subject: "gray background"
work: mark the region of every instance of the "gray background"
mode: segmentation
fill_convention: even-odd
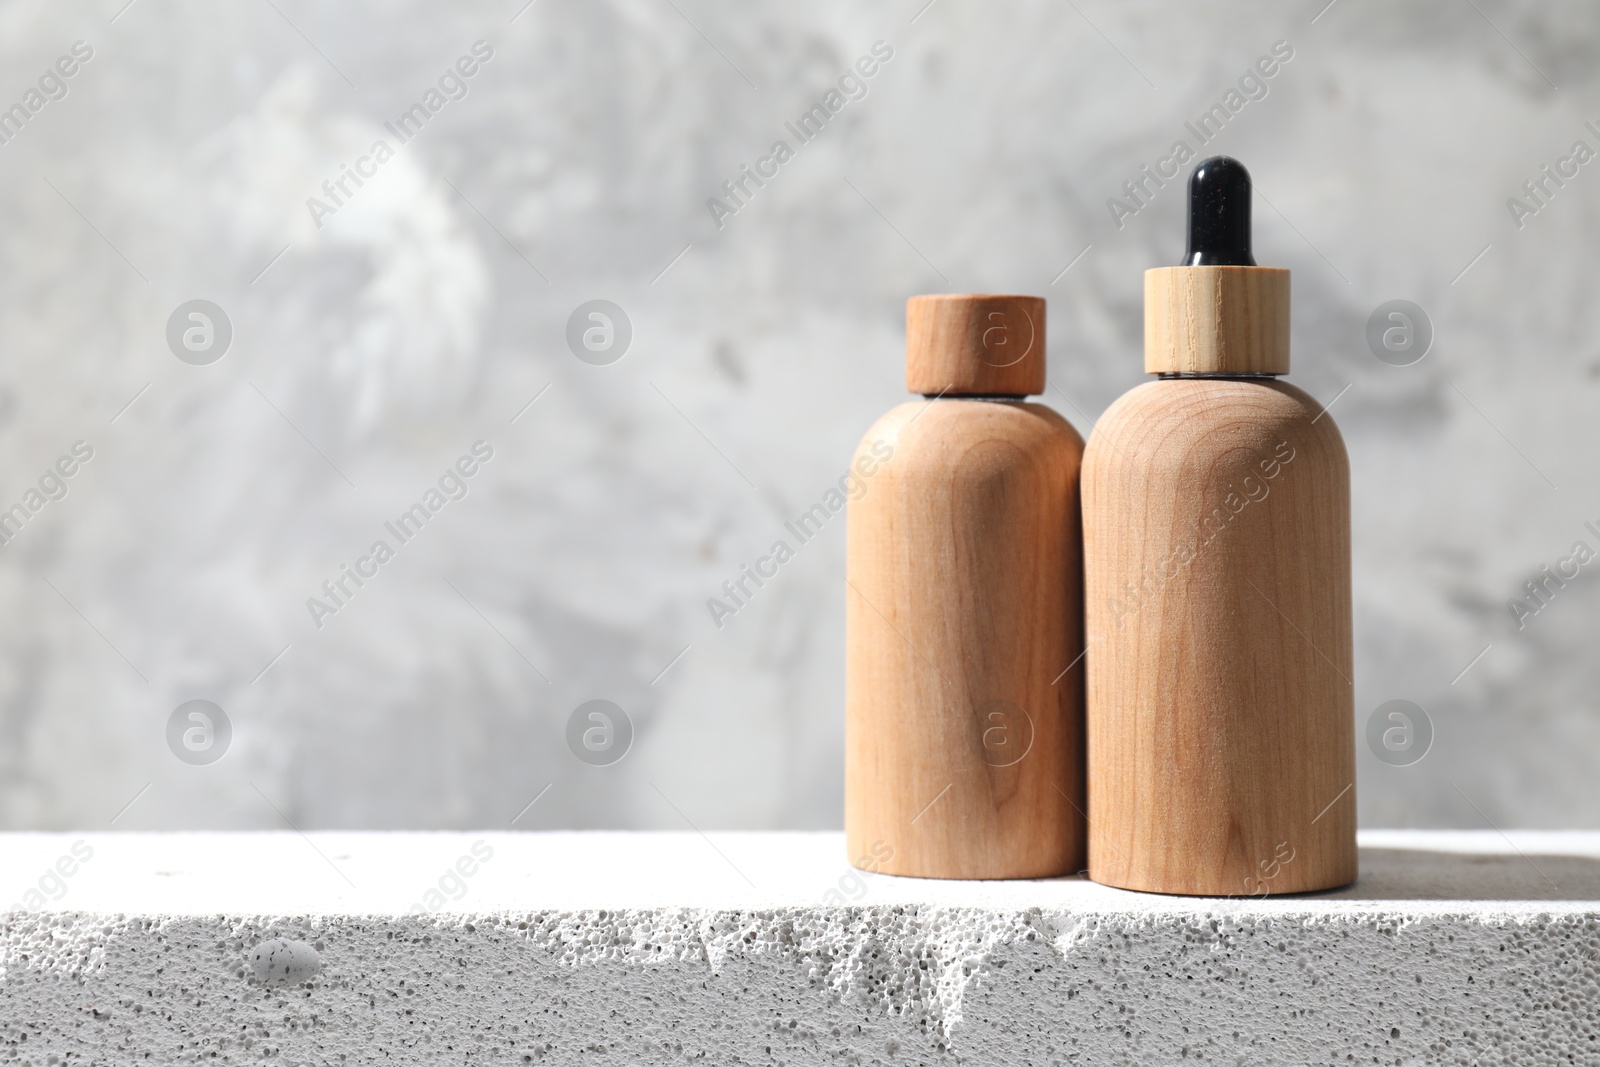
[[[1421,763],[1388,767],[1360,745],[1359,813],[1364,826],[1600,826],[1596,562],[1519,631],[1506,602],[1600,520],[1596,438],[1600,162],[1585,167],[1519,230],[1505,201],[1600,119],[1600,11],[1581,2],[1283,3],[712,3],[707,0],[551,0],[445,4],[107,1],[0,5],[0,105],[9,106],[77,39],[95,56],[0,152],[0,507],[13,504],[76,439],[95,456],[0,554],[0,825],[11,828],[548,827],[832,828],[841,822],[843,519],[834,523],[719,631],[704,603],[828,489],[871,421],[902,399],[903,300],[918,291],[1019,291],[1049,295],[1050,402],[1083,430],[1141,377],[1141,272],[1181,253],[1182,189],[1172,183],[1119,230],[1106,203],[1281,39],[1295,55],[1207,149],[1240,156],[1255,174],[1258,261],[1294,269],[1294,381],[1333,407],[1353,458],[1358,731],[1381,702],[1409,698],[1428,712],[1437,737]],[[479,438],[496,450],[462,501],[451,503],[320,631],[304,604]],[[705,202],[880,39],[895,50],[869,87],[719,230]],[[321,230],[305,205],[480,38],[495,58]],[[1380,363],[1363,340],[1372,309],[1395,297],[1421,304],[1438,334],[1429,356],[1408,368]],[[595,697],[620,704],[636,729],[627,758],[606,768],[580,763],[564,741],[572,709]],[[163,336],[174,308],[199,297],[225,308],[235,339],[219,363],[195,367],[175,359]],[[568,315],[597,297],[625,308],[635,337],[619,363],[593,367],[567,350]],[[187,699],[215,700],[234,726],[224,759],[193,767],[167,749],[167,716]]]

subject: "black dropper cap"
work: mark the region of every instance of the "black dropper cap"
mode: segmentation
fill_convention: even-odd
[[[1249,173],[1241,163],[1230,157],[1218,155],[1201,161],[1192,172],[1188,185],[1188,247],[1180,266],[1256,265],[1252,251],[1251,214],[1252,188]]]

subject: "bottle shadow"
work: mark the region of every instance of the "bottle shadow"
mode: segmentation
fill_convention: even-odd
[[[1352,886],[1313,895],[1321,899],[1479,901],[1600,901],[1600,858],[1566,854],[1460,852],[1364,846],[1360,850],[1360,877]]]

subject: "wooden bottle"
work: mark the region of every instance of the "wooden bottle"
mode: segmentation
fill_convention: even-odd
[[[1084,856],[1082,781],[1082,610],[1078,483],[1083,439],[1049,407],[1025,401],[1045,388],[1045,302],[1029,296],[946,295],[913,297],[907,308],[907,384],[925,399],[899,406],[878,421],[863,439],[851,467],[863,489],[848,509],[846,723],[846,828],[851,862],[881,872],[922,877],[987,879],[1055,876],[1080,870]]]
[[[1124,395],[1100,418],[1087,448],[1083,470],[1088,686],[1089,874],[1095,881],[1136,891],[1227,896],[1280,894],[1345,886],[1357,875],[1348,463],[1341,435],[1315,399],[1278,379],[1289,367],[1289,271],[1255,266],[1250,251],[1250,178],[1238,162],[1218,156],[1198,165],[1190,183],[1190,250],[1182,266],[1149,270],[1145,276],[1145,370],[1161,377]]]

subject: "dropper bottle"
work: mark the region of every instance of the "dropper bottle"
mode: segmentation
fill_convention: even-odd
[[[1240,162],[1220,155],[1198,163],[1189,182],[1189,243],[1181,264],[1145,273],[1145,371],[1158,377],[1120,397],[1100,419],[1086,449],[1082,472],[1087,652],[1087,762],[1090,877],[1126,889],[1178,894],[1253,896],[1318,890],[1349,884],[1356,876],[1349,495],[1348,460],[1339,430],[1318,401],[1278,377],[1289,372],[1290,271],[1256,265],[1251,245],[1251,182]]]

